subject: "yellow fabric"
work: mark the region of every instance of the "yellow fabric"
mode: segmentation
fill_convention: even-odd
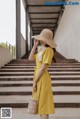
[[[50,114],[55,113],[54,98],[52,90],[51,78],[47,68],[49,67],[52,61],[52,57],[54,56],[53,48],[52,50],[50,47],[47,47],[44,51],[42,55],[42,61],[38,61],[37,53],[38,54],[37,52],[34,56],[34,58],[36,62],[36,67],[33,69],[35,69],[34,71],[34,75],[33,80],[35,80],[35,78],[42,64],[44,63],[48,64],[47,67],[44,72],[41,76],[37,83],[37,93],[34,92],[32,87],[32,97],[37,98],[39,102],[38,109],[38,113],[36,114]]]

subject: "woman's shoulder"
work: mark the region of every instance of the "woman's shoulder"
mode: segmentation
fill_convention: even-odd
[[[51,47],[47,47],[44,51],[43,54],[48,54],[46,53],[50,54],[53,54],[53,49]]]
[[[48,47],[47,46],[46,51],[48,51],[52,52],[54,50],[50,47]]]

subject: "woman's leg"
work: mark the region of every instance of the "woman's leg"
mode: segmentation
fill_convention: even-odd
[[[49,115],[47,114],[43,115],[40,115],[40,118],[43,119],[49,119]]]

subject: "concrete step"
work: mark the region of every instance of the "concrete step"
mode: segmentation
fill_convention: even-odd
[[[28,66],[20,65],[22,66],[18,65],[14,65],[12,66],[4,66],[1,68],[34,68],[35,66],[36,65],[32,66]],[[73,66],[71,65],[67,66],[69,65],[63,66],[64,65],[58,66],[52,66],[52,65],[48,68],[80,68],[79,64],[78,66]]]
[[[13,75],[18,76],[26,76],[27,77],[32,76],[33,77],[34,76],[34,72],[0,72],[0,76],[15,76]],[[71,77],[72,76],[76,77],[74,76],[79,77],[80,77],[80,72],[74,72],[76,73],[72,72],[49,72],[51,78],[51,76],[57,77],[55,76],[62,76],[60,77],[65,76],[66,77],[67,76]]]
[[[65,72],[61,71],[60,72],[54,71],[50,72],[52,71],[48,71],[50,75],[51,74],[74,74],[72,75],[80,74],[80,71],[76,72],[77,71],[66,71],[68,72],[64,71]],[[34,72],[33,71],[31,72],[32,71],[28,72],[24,71],[25,72],[8,72],[10,71],[5,72],[1,71],[3,72],[0,72],[0,76],[2,74],[29,74],[27,75],[32,74],[33,76]]]
[[[5,65],[16,64],[21,64],[34,65],[35,64],[35,60],[34,62],[32,61],[14,61],[16,62],[11,62]],[[74,65],[80,65],[80,62],[57,62],[55,63],[53,62],[50,64],[55,65],[65,65],[69,64]]]
[[[9,96],[5,95],[7,96],[0,96],[0,103],[4,103],[2,104],[9,103],[24,103],[22,102],[27,103],[28,103],[30,98],[33,96],[29,95],[30,96],[22,95],[24,96],[16,95],[9,95],[11,96],[7,95]],[[75,98],[75,95],[54,95],[54,102],[57,103],[80,103],[80,96],[78,95],[77,94]]]
[[[2,104],[7,103],[22,103],[20,102],[24,103],[22,102],[27,103],[28,103],[30,98],[33,96],[29,95],[30,96],[22,95],[24,96],[17,95],[19,96],[15,95],[9,95],[11,96],[7,95],[9,96],[5,95],[7,96],[0,96],[0,103],[4,103]],[[76,97],[73,95],[54,95],[54,102],[57,103],[80,103],[80,96],[78,95],[76,95]]]
[[[65,61],[78,61],[74,59],[58,59],[58,61],[62,61],[60,60]],[[28,61],[28,59],[24,58],[20,59],[14,59],[10,62],[14,61],[18,61],[23,60],[24,62],[24,60]],[[25,55],[28,56],[30,54],[26,55],[28,54]]]
[[[49,76],[51,77],[51,80],[80,80],[80,75],[61,75],[63,76],[59,75],[60,76],[56,75],[55,76],[53,75]],[[7,80],[33,80],[33,76],[24,76],[20,75],[22,76],[0,76],[0,81]]]
[[[35,63],[31,63],[30,61],[30,63],[24,62],[13,62],[15,63],[10,63],[5,65],[5,66],[16,65],[21,65],[32,66],[37,65]],[[52,66],[59,66],[64,65],[62,66],[66,65],[64,66],[69,65],[75,65],[73,66],[77,65],[75,66],[80,65],[80,63],[51,63]]]
[[[11,83],[7,84],[9,83],[3,84],[5,83],[1,84],[0,83],[0,87],[21,87],[22,86],[23,87],[28,86],[26,87],[30,87],[34,84],[30,83],[21,83],[23,84],[19,83],[15,84],[17,83],[9,84]],[[56,87],[61,87],[64,86],[62,87],[66,86],[65,87],[69,86],[67,87],[72,86],[70,87],[74,86],[77,87],[75,86],[79,87],[78,86],[80,87],[80,83],[75,83],[77,84],[73,83],[52,83],[53,88],[54,87],[58,86]]]
[[[19,91],[25,91],[23,92],[28,91],[32,91],[32,87],[23,86],[22,88],[22,86],[14,88],[16,87],[14,86],[12,87],[7,87],[3,88],[5,87],[0,87],[0,92],[5,92],[3,91],[8,92],[15,92],[13,91],[19,92],[17,91],[21,92]],[[78,87],[72,86],[74,87],[68,86],[65,88],[65,86],[57,86],[59,87],[53,86],[55,87],[52,87],[53,92],[56,91],[54,92],[58,91],[56,92],[60,91],[58,92],[62,91],[60,92],[71,91],[77,91],[75,92],[80,91],[80,87]],[[48,88],[48,90],[49,90],[49,89]]]
[[[80,80],[52,80],[51,83],[54,84],[63,84],[61,83],[66,84],[75,84],[76,86],[77,83],[80,84]],[[15,81],[13,81],[9,80],[11,81],[6,80],[8,81],[0,81],[0,84],[32,84],[34,82],[32,80],[28,81],[30,80],[22,81],[24,80],[20,81],[22,80],[18,81],[13,80]]]
[[[50,66],[59,67],[70,67],[68,66],[76,67],[80,67],[80,65],[78,64],[70,64],[58,65],[51,64]],[[4,66],[35,66],[37,64],[31,65],[33,64],[20,64],[16,63],[18,64],[7,64]]]
[[[27,108],[28,107],[28,103],[0,103],[0,109],[2,107],[6,107],[19,108]],[[72,107],[73,108],[80,108],[80,103],[53,103],[55,104],[55,108],[66,108],[64,107],[68,108]]]
[[[65,61],[77,61],[74,59],[60,59],[57,61],[62,61],[60,60]],[[26,60],[28,61],[28,59],[27,59],[23,58],[25,59],[14,59],[11,61],[15,61]],[[29,54],[28,55],[26,54],[25,56],[28,56]]]
[[[16,71],[21,72],[30,72],[34,71],[34,68],[27,68],[23,69],[17,68],[18,69],[14,68],[15,69],[11,68],[13,69],[9,68],[11,69],[6,68],[2,68],[1,70],[0,68],[0,72],[18,72]],[[65,72],[69,71],[73,71],[77,72],[80,71],[80,68],[50,68],[47,70],[52,72],[53,71],[61,71],[59,72],[63,71],[67,71]]]
[[[10,92],[6,91],[0,91],[0,95],[28,95],[26,96],[31,95],[32,95],[32,91],[26,91],[28,92],[24,91],[11,91],[13,92],[9,91]],[[79,95],[80,95],[80,91],[53,91],[53,95],[76,95],[74,96]]]

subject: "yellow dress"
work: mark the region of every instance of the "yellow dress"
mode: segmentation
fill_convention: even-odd
[[[51,79],[50,75],[48,71],[48,67],[49,67],[52,61],[52,58],[54,54],[53,49],[49,47],[45,47],[47,48],[43,51],[42,56],[42,61],[38,61],[37,53],[38,54],[37,52],[34,56],[34,58],[36,62],[36,67],[34,67],[35,71],[34,69],[34,75],[33,80],[35,80],[35,78],[42,64],[44,63],[48,64],[47,67],[44,72],[41,76],[37,83],[37,91],[36,93],[33,91],[33,87],[32,90],[32,97],[35,97],[35,93],[36,95],[37,93],[36,97],[38,100],[39,101],[38,106],[38,113],[36,114],[50,114],[55,113],[54,99],[52,89]]]

